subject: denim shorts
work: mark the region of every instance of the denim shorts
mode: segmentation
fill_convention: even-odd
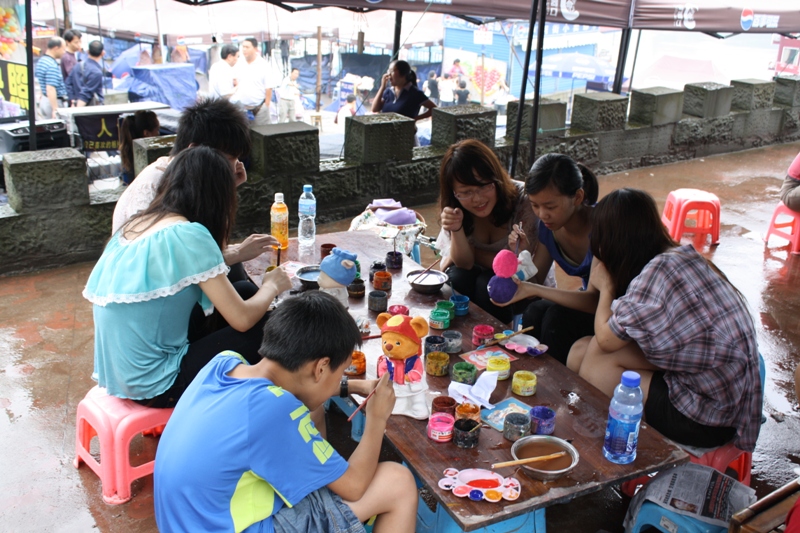
[[[343,502],[339,496],[330,491],[326,486],[311,493],[293,507],[283,507],[273,518],[273,526],[276,533],[365,533],[365,528],[347,504]]]

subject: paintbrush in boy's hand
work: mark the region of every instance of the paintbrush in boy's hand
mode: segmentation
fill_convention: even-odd
[[[352,414],[348,417],[347,422],[351,422],[352,420],[361,409],[366,405],[369,400],[375,393],[377,389],[377,385],[368,395],[360,405],[354,410]]]

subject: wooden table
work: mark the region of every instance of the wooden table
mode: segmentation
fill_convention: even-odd
[[[446,468],[490,468],[492,463],[511,460],[510,443],[499,432],[485,426],[481,431],[479,447],[467,451],[449,443],[436,443],[426,437],[426,422],[403,416],[393,416],[387,426],[386,437],[418,479],[437,498],[437,509],[434,513],[420,500],[417,531],[507,531],[521,526],[526,531],[544,531],[544,508],[553,504],[567,502],[578,496],[602,490],[604,487],[687,462],[688,455],[644,423],[641,428],[636,461],[629,465],[616,465],[603,458],[602,446],[610,399],[596,388],[546,354],[535,358],[525,355],[510,364],[512,372],[523,369],[534,371],[538,377],[537,393],[530,397],[516,397],[511,390],[511,379],[499,381],[490,401],[495,404],[511,396],[529,405],[548,405],[557,412],[555,436],[570,440],[580,454],[580,462],[570,474],[556,481],[542,482],[528,478],[520,468],[500,468],[497,473],[518,478],[522,487],[521,497],[515,502],[474,502],[440,489],[437,484]],[[319,263],[319,244],[330,242],[357,253],[365,281],[372,261],[385,258],[392,245],[368,232],[342,232],[317,236],[317,243],[302,261],[310,264]],[[393,288],[388,305],[401,304],[409,307],[412,315],[427,316],[437,300],[449,298],[451,292],[448,286],[436,295],[422,295],[411,290],[403,274],[421,267],[406,257],[401,271],[393,271]],[[450,328],[463,333],[463,351],[472,351],[471,332],[476,324],[489,324],[501,331],[503,325],[472,303],[468,316],[455,318]],[[375,376],[375,361],[380,354],[380,339],[366,341],[363,348],[368,360],[368,375]],[[377,314],[367,310],[366,299],[355,300],[350,298],[350,311],[354,316],[368,315],[372,323],[373,334],[378,333],[374,321]],[[430,389],[446,393],[449,378],[426,376]],[[247,264],[247,269],[254,277],[270,263],[263,257]],[[292,240],[283,257],[290,260],[299,260],[296,241]],[[451,364],[462,360],[456,354],[452,354]]]

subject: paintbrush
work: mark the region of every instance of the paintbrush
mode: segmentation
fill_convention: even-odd
[[[362,337],[362,341],[365,340],[369,340],[379,338],[383,335],[379,334],[376,334],[378,335],[371,335]]]
[[[522,465],[554,459],[563,456],[567,454],[566,450],[548,455],[529,458],[492,464],[492,469],[513,466]]]
[[[360,405],[354,410],[352,414],[348,417],[347,422],[351,422],[352,420],[361,409],[366,405],[369,400],[375,393],[377,389],[377,385],[376,388],[372,390]]]
[[[503,339],[493,339],[482,345],[476,349],[481,349],[486,347],[495,345],[504,340],[506,340],[516,335],[524,333],[533,329],[535,326],[529,326],[502,338]]]
[[[517,255],[518,257],[520,243],[521,239],[520,235],[518,233],[517,240],[515,250],[515,255]],[[517,225],[516,228],[519,231],[521,231],[521,226]]]
[[[279,246],[277,250],[277,259],[276,266],[280,267],[281,257],[281,247]]]
[[[411,283],[418,283],[419,279],[427,275],[431,269],[435,266],[441,261],[441,257],[438,259],[432,264],[421,272]]]

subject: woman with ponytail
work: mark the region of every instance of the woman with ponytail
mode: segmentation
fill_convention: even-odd
[[[153,111],[145,110],[141,110],[131,114],[125,115],[122,121],[119,132],[119,147],[121,158],[122,168],[121,179],[126,186],[131,183],[135,177],[133,159],[133,140],[141,138],[158,136],[160,124],[157,116]]]

